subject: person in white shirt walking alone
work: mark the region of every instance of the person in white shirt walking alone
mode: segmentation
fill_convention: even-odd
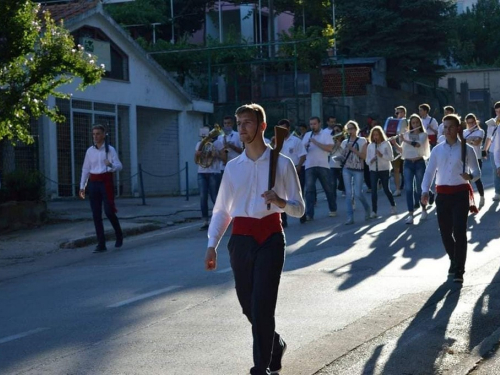
[[[446,141],[436,146],[432,151],[422,184],[422,193],[421,200],[423,205],[427,204],[429,197],[429,189],[435,176],[436,179],[436,209],[439,228],[443,244],[450,260],[449,275],[454,275],[454,282],[462,283],[465,270],[467,247],[467,224],[469,211],[477,212],[477,208],[475,208],[472,188],[470,182],[480,178],[481,173],[474,149],[459,138],[458,134],[462,132],[460,118],[453,114],[443,117],[444,127],[443,131]]]
[[[205,258],[205,270],[215,270],[217,265],[217,248],[229,224],[233,222],[231,235],[228,245],[231,266],[233,271],[237,296],[244,313],[252,325],[253,343],[253,358],[254,364],[250,371],[252,375],[278,374],[282,366],[282,358],[287,346],[279,334],[275,332],[275,313],[279,284],[285,256],[285,239],[279,213],[285,212],[293,217],[302,217],[304,210],[304,203],[295,166],[289,158],[283,155],[277,156],[275,185],[270,191],[268,187],[271,155],[271,148],[265,144],[263,135],[267,126],[265,110],[258,104],[250,104],[239,107],[236,111],[237,124],[241,140],[244,144],[245,148],[242,154],[228,163],[221,184],[208,231],[208,246]]]
[[[107,250],[103,224],[102,219],[102,210],[104,205],[104,211],[114,230],[116,239],[115,243],[115,247],[120,248],[123,243],[123,233],[118,219],[116,215],[116,209],[114,199],[114,194],[113,173],[122,170],[122,164],[119,159],[115,148],[107,143],[104,125],[97,124],[92,127],[92,133],[94,145],[89,148],[86,153],[82,169],[79,195],[81,199],[85,199],[85,188],[88,186],[89,197],[98,244],[93,253],[101,253]]]

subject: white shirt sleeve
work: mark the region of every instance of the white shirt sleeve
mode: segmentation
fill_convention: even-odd
[[[110,146],[109,145],[108,160],[112,163],[112,167],[107,170],[110,172],[114,172],[121,171],[123,167],[121,162],[118,157],[118,155],[114,147]]]
[[[233,195],[233,190],[230,184],[229,173],[223,173],[221,184],[218,192],[215,204],[212,211],[212,216],[208,232],[208,247],[212,247],[217,248],[232,219],[229,213],[231,202]]]
[[[422,182],[421,189],[422,189],[422,193],[428,193],[430,189],[431,184],[434,179],[437,169],[437,150],[435,153],[436,148],[434,148],[433,152],[431,152]]]
[[[493,155],[496,167],[499,168],[500,168],[500,143],[499,138],[497,135],[494,139],[493,144]]]
[[[82,173],[81,177],[80,188],[81,190],[85,189],[90,173],[90,167],[89,153],[89,149],[88,149],[85,156],[84,162],[82,168]]]

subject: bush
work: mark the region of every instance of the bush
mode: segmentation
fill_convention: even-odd
[[[43,176],[37,171],[29,171],[17,170],[13,172],[5,174],[2,181],[2,188],[0,191],[0,202],[11,201],[40,201],[44,199],[45,195],[45,185]]]

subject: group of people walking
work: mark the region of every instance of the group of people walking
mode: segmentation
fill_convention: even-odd
[[[422,207],[422,220],[427,216],[427,207],[435,199],[438,225],[443,244],[450,261],[448,272],[458,284],[463,282],[467,249],[467,223],[469,211],[477,212],[471,182],[475,182],[480,195],[479,206],[484,205],[484,188],[480,182],[482,158],[492,149],[495,184],[495,200],[500,200],[500,142],[496,135],[500,119],[500,101],[495,106],[496,117],[487,121],[486,140],[481,148],[485,134],[474,114],[465,115],[468,130],[449,105],[441,124],[428,115],[430,108],[426,103],[419,106],[419,113],[406,117],[406,107],[396,106],[397,133],[388,137],[382,126],[373,124],[363,137],[358,122],[350,120],[342,127],[333,116],[327,120],[328,128],[322,129],[320,117],[311,117],[307,128],[298,133],[292,132],[290,122],[284,118],[279,124],[288,130],[285,137],[279,154],[265,141],[264,134],[267,127],[265,110],[260,105],[250,104],[239,107],[235,114],[238,132],[233,129],[233,116],[225,117],[223,135],[205,128],[200,131],[201,139],[196,146],[194,156],[199,167],[198,181],[204,230],[208,229],[208,244],[205,257],[205,269],[211,271],[217,268],[217,249],[226,230],[232,222],[232,232],[227,246],[234,277],[237,296],[243,312],[251,324],[253,339],[253,364],[249,374],[279,374],[287,345],[280,334],[276,332],[274,315],[285,256],[285,238],[283,228],[287,222],[287,215],[299,218],[303,222],[314,220],[317,199],[316,182],[320,182],[326,195],[330,217],[337,217],[337,191],[343,191],[347,211],[346,226],[354,223],[354,200],[358,200],[364,208],[365,220],[379,217],[377,189],[380,184],[391,206],[391,215],[397,212],[394,197],[404,187],[408,213],[406,224],[413,224],[415,209]],[[122,246],[123,238],[113,201],[112,173],[122,168],[114,149],[105,143],[105,130],[100,124],[93,128],[94,145],[88,149],[82,172],[80,195],[84,199],[87,182],[99,243],[95,252],[106,251],[102,226],[102,205],[115,230],[117,247]],[[371,200],[371,207],[363,194],[364,170],[368,171]],[[392,168],[395,174],[395,194],[390,190],[389,183]],[[211,222],[208,213],[208,195],[214,202]]]

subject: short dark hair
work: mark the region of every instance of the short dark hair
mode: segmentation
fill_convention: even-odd
[[[406,107],[402,106],[398,106],[394,109],[397,111],[401,110],[404,111],[404,112],[406,116],[407,112]]]
[[[237,109],[235,113],[236,116],[240,115],[244,113],[255,113],[257,118],[257,121],[258,125],[259,125],[266,122],[266,114],[264,108],[258,104],[254,103],[250,103],[252,104],[247,104],[243,105],[238,108]]]
[[[313,120],[317,120],[319,124],[320,122],[321,124],[321,119],[317,116],[314,116],[310,117],[309,121]]]
[[[92,126],[92,130],[96,129],[101,130],[105,133],[106,131],[105,127],[103,126],[105,125],[99,124],[95,124]]]
[[[497,101],[494,105],[494,109],[500,108],[500,101]]]
[[[300,123],[298,126],[299,128],[303,127],[301,128],[306,128],[307,130],[308,126],[308,125],[304,123]]]
[[[453,106],[446,106],[442,109],[444,109],[444,111],[448,111],[452,113],[451,114],[455,113],[455,110]]]
[[[417,108],[425,110],[428,113],[429,112],[431,108],[429,104],[424,103],[418,106],[420,107]]]
[[[234,117],[229,115],[225,115],[227,116],[224,116],[223,120],[232,120],[233,122],[234,118]]]
[[[459,116],[455,114],[449,114],[445,116],[444,116],[442,120],[443,122],[448,120],[456,123],[457,127],[460,127],[461,125],[461,120]]]
[[[283,119],[278,121],[278,125],[282,126],[283,125],[288,128],[290,128],[291,125],[289,120],[287,119]]]

